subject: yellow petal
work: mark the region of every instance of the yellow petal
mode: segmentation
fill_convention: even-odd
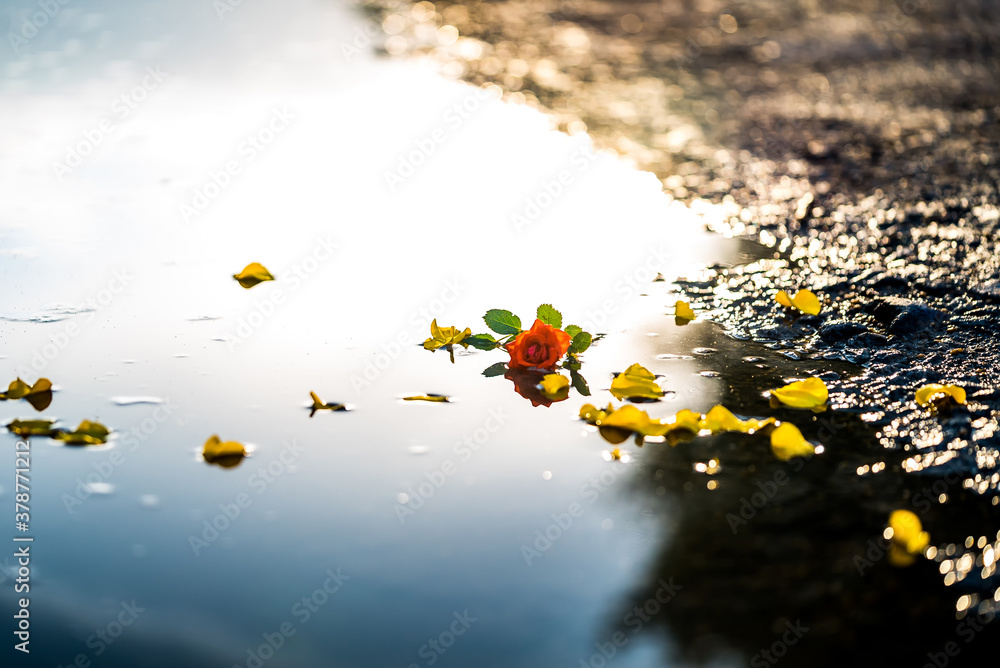
[[[797,427],[791,423],[785,422],[776,427],[771,434],[771,445],[772,451],[777,458],[783,461],[787,461],[793,458],[807,456],[814,454],[814,447],[806,441]]]
[[[656,399],[662,397],[664,392],[655,381],[656,376],[636,362],[614,378],[610,388],[611,393],[618,399],[633,398],[641,398]]]
[[[22,398],[30,392],[31,388],[30,386],[19,378],[15,379],[17,380],[11,382],[7,391],[3,394],[4,398],[13,400]]]
[[[45,436],[49,436],[52,434],[54,422],[51,420],[20,420],[16,419],[7,424],[7,429],[11,432],[19,436],[30,436],[34,435]]]
[[[434,350],[449,345],[456,344],[460,344],[467,348],[468,344],[461,343],[463,340],[471,335],[471,329],[467,328],[462,332],[455,327],[446,327],[442,328],[438,326],[435,319],[431,324],[431,337],[423,343],[423,347],[428,350]]]
[[[564,399],[568,396],[570,383],[568,378],[559,374],[546,374],[543,378],[539,386],[542,395],[549,399],[556,400],[560,400]]]
[[[783,387],[771,391],[771,395],[783,404],[796,408],[815,408],[826,405],[828,398],[828,390],[824,382],[820,378],[812,377],[805,380],[791,383]]]
[[[54,434],[53,438],[70,444],[79,445],[96,445],[106,443],[110,432],[103,424],[87,420],[83,420],[74,432],[59,432]]]
[[[678,300],[675,305],[675,317],[686,320],[693,320],[697,317],[691,308],[688,302]]]
[[[645,436],[662,436],[668,431],[670,427],[650,418],[646,412],[633,406],[627,404],[609,414],[599,422],[599,426],[632,431]]]
[[[413,396],[403,397],[403,401],[416,401],[439,402],[449,402],[449,397],[442,395],[417,395]]]
[[[685,430],[690,431],[696,434],[700,431],[701,427],[702,416],[699,414],[685,408],[677,413],[673,422],[669,426],[670,430]]]
[[[918,555],[923,553],[929,543],[929,534],[923,530],[919,517],[911,511],[905,510],[897,510],[890,515],[889,526],[892,530],[892,542],[911,555]]]
[[[776,294],[775,299],[781,305],[797,309],[808,314],[815,315],[821,311],[821,305],[817,296],[811,290],[803,289],[797,292],[794,298],[790,298],[787,292],[781,290]]]
[[[937,400],[947,397],[951,397],[956,402],[960,404],[964,404],[966,400],[966,393],[964,388],[954,385],[927,384],[917,390],[915,394],[915,399],[918,404],[922,406],[926,406],[931,404]]]
[[[246,453],[245,447],[241,443],[233,441],[228,441],[224,442],[216,435],[212,435],[205,443],[203,449],[203,456],[206,461],[212,463],[224,458],[229,458],[244,457]]]
[[[233,275],[233,278],[237,280],[244,289],[249,289],[262,282],[275,280],[269,271],[261,264],[255,262],[249,264],[238,274]]]
[[[755,420],[742,421],[726,408],[721,405],[716,405],[706,414],[701,422],[701,428],[708,429],[714,434],[729,432],[735,432],[748,433],[751,429],[755,429],[757,421]]]
[[[607,416],[612,410],[611,406],[609,405],[607,410],[601,410],[590,404],[585,404],[580,410],[579,417],[590,424],[596,424]]]

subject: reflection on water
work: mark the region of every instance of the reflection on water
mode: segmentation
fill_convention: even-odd
[[[55,381],[52,405],[37,413],[25,402],[0,403],[2,419],[42,417],[70,429],[88,418],[115,430],[109,444],[75,449],[45,438],[31,438],[33,641],[30,661],[3,649],[13,665],[269,665],[414,665],[546,666],[576,663],[592,654],[610,600],[626,596],[666,538],[660,507],[624,493],[647,464],[604,461],[605,443],[576,420],[580,396],[537,409],[502,379],[482,376],[504,353],[431,354],[419,348],[431,322],[479,328],[486,308],[508,308],[527,317],[539,302],[553,302],[571,321],[608,336],[586,353],[582,370],[597,400],[605,400],[612,373],[669,351],[688,356],[696,345],[665,315],[672,278],[715,261],[733,262],[736,245],[720,247],[702,231],[714,210],[694,213],[662,196],[658,181],[593,151],[586,137],[552,133],[544,116],[413,64],[375,62],[367,51],[345,51],[362,24],[341,6],[303,1],[280,5],[243,4],[219,16],[212,3],[66,6],[5,65],[0,112],[3,292],[0,361],[4,376]],[[713,402],[720,387],[691,359],[652,363],[667,379],[675,400],[649,408],[656,417]],[[212,433],[245,444],[251,456],[229,469],[205,465],[199,452]],[[667,646],[643,635],[615,665],[648,666]],[[264,264],[278,279],[244,291],[231,277],[252,261]],[[309,391],[354,410],[309,414]],[[1,599],[10,609],[14,559],[6,558]],[[453,397],[450,403],[404,402],[399,397],[437,393]]]

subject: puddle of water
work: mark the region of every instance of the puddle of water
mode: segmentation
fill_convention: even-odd
[[[481,370],[506,358],[502,353],[430,354],[419,347],[432,320],[478,329],[488,307],[510,308],[526,319],[540,302],[553,302],[570,321],[609,335],[586,354],[583,372],[600,403],[613,375],[638,359],[665,377],[675,401],[645,406],[655,418],[714,404],[719,381],[701,376],[700,328],[676,328],[667,314],[672,278],[713,262],[731,262],[738,252],[703,233],[705,221],[662,195],[658,181],[592,152],[586,139],[550,132],[546,118],[415,65],[343,56],[361,23],[341,7],[301,1],[277,9],[244,4],[219,18],[206,2],[127,10],[102,2],[86,11],[69,7],[6,70],[0,106],[4,221],[0,234],[5,314],[49,314],[4,317],[0,351],[6,376],[50,377],[59,388],[44,416],[71,428],[84,418],[101,420],[116,431],[108,447],[72,448],[32,439],[33,661],[69,664],[80,654],[108,665],[251,665],[258,655],[270,666],[345,665],[574,665],[600,651],[610,605],[639,586],[656,547],[669,540],[661,506],[627,492],[644,458],[608,465],[607,444],[576,419],[582,397],[538,408]],[[248,443],[254,455],[232,470],[207,465],[197,453],[211,434]],[[664,641],[640,637],[615,664],[643,666],[665,651]],[[230,278],[252,260],[264,263],[279,279],[245,291]],[[308,416],[310,391],[355,410]],[[114,642],[88,641],[121,615],[135,618]],[[3,402],[0,419],[35,417],[26,403]],[[451,404],[399,401],[400,396],[445,393]],[[274,653],[261,645],[291,628]]]

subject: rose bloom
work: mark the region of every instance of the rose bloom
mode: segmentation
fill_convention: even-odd
[[[522,332],[512,341],[506,345],[506,349],[510,355],[509,367],[552,369],[561,358],[566,354],[571,342],[571,337],[565,332],[546,324],[537,318],[529,331]]]

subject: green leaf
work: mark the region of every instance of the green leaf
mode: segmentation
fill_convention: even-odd
[[[583,331],[582,328],[576,325],[569,325],[563,330],[568,334],[569,334],[571,338],[574,337],[578,334]]]
[[[509,311],[498,309],[491,309],[484,315],[484,320],[489,329],[499,334],[507,335],[518,334],[522,331],[520,319]]]
[[[576,370],[570,370],[571,381],[574,388],[583,396],[590,396],[591,394],[586,380]]]
[[[493,336],[487,333],[484,333],[465,338],[462,343],[466,344],[480,350],[492,350],[496,348],[500,345]]]
[[[506,365],[502,362],[498,362],[490,366],[483,371],[483,375],[487,377],[493,377],[497,376],[502,375],[507,371]]]
[[[580,332],[573,337],[568,353],[581,353],[588,349],[592,343],[593,337],[588,332]]]
[[[537,310],[537,319],[541,320],[544,323],[558,329],[562,327],[562,314],[549,304],[541,304]]]

